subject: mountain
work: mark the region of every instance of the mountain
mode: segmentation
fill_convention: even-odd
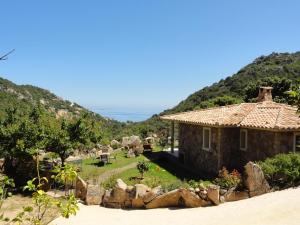
[[[192,94],[173,108],[166,110],[159,114],[145,121],[139,123],[135,123],[125,128],[132,130],[145,136],[147,132],[159,134],[163,136],[167,136],[169,127],[167,123],[159,119],[159,116],[169,114],[193,110],[238,103],[255,101],[259,90],[259,86],[273,86],[273,95],[274,101],[284,103],[291,103],[291,100],[285,92],[300,85],[300,52],[295,53],[273,53],[267,56],[260,56],[251,63],[240,69],[237,73],[209,86],[205,87],[198,91]]]
[[[67,100],[64,100],[47,90],[37,87],[30,85],[18,85],[6,79],[0,77],[0,119],[4,117],[6,113],[6,109],[16,107],[24,111],[28,111],[37,105],[42,105],[49,111],[55,114],[57,118],[63,117],[66,118],[70,118],[74,116],[78,116],[83,113],[87,113],[91,114],[93,119],[101,122],[101,128],[106,135],[108,139],[112,139],[114,135],[117,135],[120,131],[124,124],[120,122],[110,119],[104,117],[96,113],[94,113],[76,103],[71,102]]]
[[[247,102],[256,97],[258,92],[258,87],[261,85],[272,85],[274,88],[273,93],[273,97],[275,97],[275,101],[286,101],[282,99],[284,90],[277,90],[280,88],[275,85],[286,85],[283,89],[288,89],[291,85],[299,82],[300,74],[300,52],[294,53],[273,53],[267,56],[260,56],[251,63],[241,69],[235,74],[219,81],[192,94],[186,99],[173,108],[165,111],[161,114],[167,114],[171,113],[187,111],[199,108],[206,108],[212,106],[225,104],[227,100],[230,103]],[[251,93],[252,90],[255,93]]]

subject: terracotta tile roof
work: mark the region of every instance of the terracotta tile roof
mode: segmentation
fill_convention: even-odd
[[[245,127],[251,128],[266,129],[291,130],[300,130],[300,118],[297,112],[297,108],[286,104],[281,104],[270,101],[263,101],[265,102],[253,103],[245,103],[234,105],[225,106],[193,111],[174,114],[162,116],[161,118],[165,120],[203,125],[214,126]]]

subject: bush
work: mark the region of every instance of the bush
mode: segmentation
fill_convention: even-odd
[[[273,186],[283,188],[295,186],[299,184],[300,182],[300,154],[298,153],[290,153],[288,154],[279,154],[274,157],[270,158],[267,158],[266,160],[258,162],[258,163],[261,167],[264,173],[266,178],[271,186]]]
[[[230,174],[229,172],[224,166],[219,172],[218,179],[217,177],[214,181],[214,183],[218,185],[222,188],[228,189],[232,188],[236,188],[242,185],[242,181],[241,174],[236,170],[234,169]]]
[[[143,178],[144,174],[144,173],[148,171],[150,167],[149,163],[148,163],[144,161],[139,161],[137,165],[137,168],[140,174],[141,174],[141,178]]]

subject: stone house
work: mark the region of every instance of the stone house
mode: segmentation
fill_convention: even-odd
[[[223,166],[231,169],[235,168],[240,169],[249,161],[254,161],[261,160],[279,153],[286,153],[296,151],[300,152],[300,119],[296,108],[286,104],[276,103],[272,101],[272,87],[261,87],[259,93],[256,103],[244,103],[200,110],[167,115],[161,117],[163,120],[172,121],[172,145],[171,149],[174,150],[174,124],[178,122],[178,141],[179,139],[178,154],[179,160],[188,167],[199,173],[203,172],[216,174]]]

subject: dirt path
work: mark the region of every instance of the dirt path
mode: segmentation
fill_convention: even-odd
[[[129,164],[123,167],[118,168],[111,170],[105,172],[100,175],[97,180],[98,183],[102,183],[103,182],[112,176],[115,175],[119,174],[129,169],[135,168],[137,164],[137,162],[136,162]]]
[[[170,225],[168,224],[177,225],[197,225],[201,224],[210,225],[299,225],[300,217],[300,188],[280,191],[267,194],[257,197],[235,202],[226,203],[219,206],[213,207],[186,209],[165,209],[143,210],[130,210],[110,209],[97,206],[87,206],[81,205],[77,216],[66,219],[59,218],[52,222],[52,225],[94,225],[98,224],[113,225]]]

